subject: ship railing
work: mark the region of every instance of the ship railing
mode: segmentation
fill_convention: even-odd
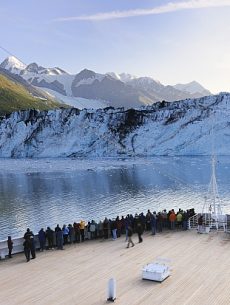
[[[226,215],[219,215],[219,219],[215,219],[215,217],[210,213],[199,213],[201,214],[196,214],[189,218],[188,223],[188,229],[197,229],[198,227],[198,219],[202,214],[203,216],[203,231],[207,233],[211,230],[213,229],[215,230],[227,232],[227,219]],[[230,227],[229,230],[230,232]]]
[[[12,239],[13,243],[13,249],[12,254],[15,254],[20,253],[24,251],[23,242],[24,242],[24,238],[22,237],[17,237],[19,238],[14,238]],[[0,240],[0,259],[5,259],[5,258],[8,254],[8,249],[7,240]],[[36,235],[34,236],[35,244],[36,249],[39,248],[39,244],[38,235]]]

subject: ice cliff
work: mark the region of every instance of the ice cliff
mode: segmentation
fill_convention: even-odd
[[[50,111],[42,111],[32,110],[16,112],[7,117],[1,118],[0,125],[0,157],[11,157],[15,158],[32,157],[100,157],[171,155],[210,155],[214,149],[216,154],[223,155],[230,155],[230,94],[222,93],[218,95],[169,103],[163,102],[144,107],[129,110],[108,108],[95,110],[62,109]]]

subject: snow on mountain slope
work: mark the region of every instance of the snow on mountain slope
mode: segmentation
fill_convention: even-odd
[[[0,66],[2,68],[7,69],[16,74],[18,74],[31,84],[35,86],[49,89],[55,91],[64,96],[82,98],[92,100],[98,100],[100,105],[101,99],[113,107],[125,107],[126,109],[143,105],[150,105],[155,102],[164,100],[169,101],[174,101],[189,98],[197,98],[211,93],[202,87],[202,86],[195,82],[186,85],[166,86],[150,77],[139,77],[126,73],[117,74],[113,72],[105,74],[100,74],[87,69],[82,70],[78,74],[72,75],[57,67],[53,68],[47,68],[40,66],[36,63],[32,63],[26,66],[13,57],[8,57]],[[201,93],[201,87],[203,90]]]
[[[76,75],[74,81],[74,85],[71,86],[78,87],[82,85],[90,85],[97,81],[101,82],[101,81],[107,76],[102,74],[96,73],[90,70],[85,69],[80,72],[80,73]]]
[[[31,73],[26,74],[22,75],[24,79],[25,79],[30,83],[35,86],[40,87],[44,87],[49,89],[54,90],[66,96],[72,96],[72,91],[71,86],[75,76],[74,75],[66,74],[60,74],[45,76],[41,74]]]
[[[95,109],[104,108],[108,107],[108,103],[105,101],[88,99],[77,97],[65,96],[53,90],[45,88],[41,88],[53,98],[54,98],[58,101],[79,109]]]
[[[216,148],[216,153],[222,155],[228,155],[230,151],[230,131],[229,114],[230,94],[219,94],[219,95],[170,103],[166,102],[161,102],[135,110],[131,109],[127,110],[106,108],[97,110],[90,110],[66,109],[51,111],[24,111],[16,112],[0,121],[0,157],[95,157],[142,156],[165,155],[211,155],[213,140]]]
[[[4,69],[8,70],[13,73],[16,74],[20,74],[20,72],[26,68],[26,65],[24,64],[15,57],[13,56],[11,56],[7,58],[1,63],[0,67]]]
[[[185,84],[178,84],[174,86],[173,87],[179,90],[190,93],[191,94],[197,94],[199,93],[203,95],[211,95],[211,92],[206,89],[201,85],[197,82],[196,81],[192,81],[192,82]]]
[[[45,68],[41,66],[39,66],[35,63],[32,63],[27,66],[26,67],[21,73],[22,74],[34,73],[37,74],[53,75],[57,75],[68,74],[68,73],[61,69],[57,67],[53,68]]]
[[[119,80],[125,83],[126,83],[134,79],[138,78],[137,76],[127,73],[122,73],[120,74],[119,75]]]

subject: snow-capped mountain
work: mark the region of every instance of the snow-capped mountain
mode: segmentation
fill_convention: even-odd
[[[193,95],[196,94],[200,94],[200,97],[206,95],[206,96],[211,94],[211,92],[206,89],[201,85],[197,82],[196,81],[192,81],[192,82],[185,84],[179,84],[172,86],[175,88],[186,93],[189,93]]]
[[[0,76],[2,75],[6,77],[8,79],[16,84],[22,85],[31,95],[31,96],[36,97],[42,99],[49,99],[50,97],[48,94],[39,88],[35,87],[30,84],[23,78],[18,74],[15,74],[7,70],[0,67]],[[53,100],[53,96],[51,99]],[[10,104],[10,101],[9,102]]]
[[[213,143],[217,154],[228,155],[230,151],[230,138],[229,115],[230,94],[219,94],[219,95],[168,103],[170,102],[159,102],[149,106],[129,110],[108,108],[95,110],[62,109],[49,111],[37,111],[33,110],[16,112],[0,121],[0,157],[84,157],[89,156],[93,157],[141,156],[168,155],[211,155]]]
[[[45,68],[35,63],[25,65],[13,57],[8,57],[0,66],[1,67],[21,76],[30,84],[48,91],[52,90],[52,94],[61,102],[65,103],[67,96],[69,104],[80,109],[85,108],[89,108],[90,101],[98,101],[98,103],[94,103],[94,108],[100,108],[102,104],[117,107],[123,107],[127,108],[138,107],[142,105],[148,105],[161,100],[172,101],[193,97],[202,96],[202,94],[190,93],[188,89],[184,90],[177,89],[172,86],[163,86],[160,82],[148,77],[143,77],[139,78],[135,76],[126,73],[118,74],[113,72],[101,74],[85,69],[78,74],[72,75],[57,67],[53,68]],[[81,103],[77,104],[76,98],[81,98],[84,103],[84,108]],[[210,94],[207,90],[203,95]]]
[[[118,74],[114,72],[109,72],[105,74],[112,76],[110,77],[112,77],[125,83],[126,83],[134,79],[139,78],[136,76],[132,75],[128,73],[124,73]]]
[[[26,67],[26,68],[22,70],[21,75],[26,75],[28,73],[40,74],[53,75],[59,75],[66,74],[68,73],[58,67],[52,68],[45,68],[41,66],[39,66],[35,63],[32,63],[27,66]]]
[[[12,73],[16,74],[20,74],[20,72],[27,68],[26,67],[25,63],[24,65],[20,60],[19,61],[16,57],[12,56],[11,56],[7,58],[0,64],[1,69],[2,68],[8,70]]]
[[[120,74],[113,73],[113,72],[106,73],[116,79],[120,80],[125,83],[132,86],[134,88],[138,88],[136,89],[144,91],[155,101],[162,101],[160,100],[172,101],[189,98],[196,98],[211,95],[211,92],[195,81],[191,82],[187,84],[179,84],[172,86],[168,85],[166,86],[162,84],[157,80],[150,77],[139,77],[129,74],[124,73]]]
[[[26,65],[20,61],[20,60],[13,56],[11,56],[7,58],[0,64],[0,67],[9,71],[12,73],[17,74],[24,75],[32,73],[37,74],[57,75],[63,74],[67,73],[65,71],[57,67],[53,68],[45,68],[41,66],[39,66],[35,63],[32,63],[28,65]]]

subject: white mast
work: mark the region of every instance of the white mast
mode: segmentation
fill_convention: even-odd
[[[211,178],[208,190],[208,194],[205,198],[205,202],[204,204],[202,213],[205,214],[206,222],[208,222],[210,227],[216,227],[217,231],[221,226],[223,226],[225,221],[225,217],[222,213],[221,205],[218,192],[218,188],[216,178],[216,158],[214,146],[214,139],[213,126],[214,116],[212,119],[212,127],[211,131],[212,141],[212,154],[211,158],[212,170]]]
[[[215,225],[217,229],[218,229],[221,224],[223,216],[222,213],[221,205],[218,192],[218,188],[216,178],[216,159],[214,155],[212,157],[212,173],[209,188],[210,205],[210,209],[212,222],[212,226]]]

